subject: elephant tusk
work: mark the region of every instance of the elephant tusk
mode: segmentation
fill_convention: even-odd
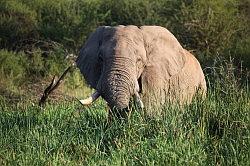
[[[97,98],[98,100],[98,98],[100,95],[101,94],[97,91],[95,91],[91,96],[86,99],[80,100],[78,101],[83,105],[88,105],[95,101]]]
[[[142,110],[144,107],[144,105],[137,91],[135,94],[135,101]]]

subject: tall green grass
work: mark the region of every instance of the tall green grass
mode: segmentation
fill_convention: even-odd
[[[240,82],[231,71],[231,65],[215,69],[217,72],[211,72],[208,77],[209,90],[206,99],[202,100],[197,97],[190,105],[183,108],[175,106],[166,105],[161,116],[154,118],[148,117],[141,111],[133,111],[131,117],[125,121],[114,119],[111,123],[107,121],[107,113],[105,103],[100,100],[90,107],[83,107],[77,102],[49,103],[43,109],[31,104],[22,107],[14,106],[10,106],[1,98],[0,103],[0,165],[250,165],[250,94],[247,80]]]

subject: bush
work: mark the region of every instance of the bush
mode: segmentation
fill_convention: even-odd
[[[238,7],[240,1],[236,0],[225,0],[217,1],[213,0],[203,1],[195,0],[190,3],[183,3],[176,19],[176,23],[171,24],[177,36],[183,44],[190,49],[194,49],[204,60],[208,59],[212,59],[217,56],[223,56],[229,59],[229,57],[234,55],[239,56],[237,52],[235,51],[235,47],[240,45],[242,50],[249,52],[246,44],[242,45],[244,40],[248,39],[249,32],[248,27],[246,19],[240,12]],[[236,57],[237,59],[240,57]]]
[[[35,11],[28,7],[27,5],[15,0],[5,0],[0,2],[0,8],[1,12],[0,17],[0,49],[5,48],[14,49],[16,44],[21,40],[29,38],[37,38],[38,35],[37,30],[37,23],[38,21],[36,17],[37,16]]]
[[[139,0],[135,1],[131,0],[123,0],[118,3],[116,1],[110,0],[106,0],[101,3],[102,4],[101,6],[102,10],[108,13],[108,15],[105,20],[106,25],[135,25],[139,26],[153,23],[153,16],[155,15],[154,6],[150,1],[146,0]]]
[[[2,50],[0,53],[0,71],[1,69],[0,76],[2,81],[5,79],[12,79],[13,81],[14,82],[18,82],[23,81],[26,75],[25,76],[26,64],[27,60],[22,52],[18,54],[13,52],[9,52],[5,50]]]
[[[66,68],[67,64],[67,63],[62,54],[59,50],[52,52],[49,56],[45,58],[41,55],[41,51],[40,50],[36,50],[32,55],[28,56],[22,52],[17,53],[15,52],[5,50],[1,50],[0,53],[0,73],[1,81],[7,80],[11,81],[17,86],[18,86],[23,83],[30,81],[34,81],[39,79],[45,76],[51,76],[49,75],[59,74]]]

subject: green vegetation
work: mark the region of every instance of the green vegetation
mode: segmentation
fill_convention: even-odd
[[[241,59],[248,60],[250,36],[249,27],[249,11],[250,1],[246,0],[194,0],[190,1],[186,0],[158,0],[154,1],[146,0],[120,0],[119,2],[112,0],[57,0],[53,1],[45,0],[33,0],[32,2],[25,0],[2,0],[0,3],[1,16],[0,14],[0,40],[1,48],[18,49],[22,49],[25,40],[29,39],[38,40],[50,40],[58,42],[62,44],[68,49],[75,52],[79,49],[89,34],[97,27],[101,25],[133,24],[138,26],[143,25],[160,25],[168,28],[181,42],[184,45],[190,49],[195,50],[201,59],[218,56],[230,56],[235,57],[239,62]]]
[[[242,66],[249,69],[250,61],[250,22],[249,18],[250,1],[246,0],[191,0],[158,0],[154,1],[146,0],[120,0],[119,2],[112,0],[57,0],[53,1],[45,0],[1,0],[0,5],[0,54],[1,82],[2,85],[8,85],[12,90],[28,83],[35,83],[39,80],[50,78],[64,69],[68,62],[65,58],[70,53],[77,55],[81,47],[90,33],[97,27],[103,25],[133,24],[138,26],[143,25],[159,25],[168,28],[178,39],[185,48],[192,50],[201,63],[203,68],[213,66],[214,60],[218,57],[221,59],[233,59],[236,66]],[[78,86],[81,80],[70,77]],[[69,85],[76,87],[71,82]],[[81,78],[78,73],[77,78]]]
[[[233,75],[230,66],[220,69],[212,75],[216,79],[213,83],[214,88],[210,87],[207,98],[203,101],[198,98],[190,105],[183,108],[176,106],[170,106],[166,105],[161,116],[157,118],[152,118],[148,117],[139,111],[134,111],[129,119],[125,121],[113,119],[112,123],[108,123],[105,108],[105,103],[100,101],[90,108],[84,108],[76,102],[66,102],[59,104],[48,104],[42,109],[31,104],[20,107],[9,107],[4,100],[1,100],[0,121],[0,164],[3,165],[249,165],[250,157],[250,125],[250,93],[246,88],[242,88]],[[226,75],[219,81],[220,74]],[[227,86],[223,83],[231,83]],[[242,86],[246,87],[243,82]]]
[[[250,90],[249,86],[250,50],[250,11],[250,0],[120,0],[110,0],[0,0],[0,165],[166,165],[250,165]],[[45,108],[38,108],[37,101],[45,87],[54,75],[58,75],[70,64],[68,55],[72,53],[76,55],[90,33],[97,27],[103,25],[119,25],[117,24],[152,25],[159,25],[168,28],[178,39],[184,47],[192,51],[200,61],[205,72],[209,91],[206,99],[202,101],[198,98],[190,105],[183,108],[176,106],[166,106],[161,117],[155,118],[148,117],[139,111],[134,111],[128,121],[119,121],[114,119],[112,123],[108,123],[105,103],[101,100],[89,108],[84,108],[74,101],[71,97],[84,97],[91,91],[83,82],[82,78],[78,71],[70,73],[57,92],[53,94]]]

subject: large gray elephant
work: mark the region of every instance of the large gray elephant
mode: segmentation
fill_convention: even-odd
[[[155,26],[120,26],[115,27],[103,26],[96,29],[90,36],[84,46],[81,50],[76,62],[77,66],[80,70],[89,85],[96,90],[89,99],[79,100],[83,104],[89,104],[95,100],[100,96],[107,101],[108,105],[112,108],[116,108],[121,111],[129,106],[129,102],[133,97],[142,108],[144,105],[149,114],[154,114],[151,107],[159,106],[167,102],[190,102],[193,96],[198,90],[204,95],[206,91],[206,83],[203,72],[199,63],[193,55],[182,47],[173,34],[163,27]]]

